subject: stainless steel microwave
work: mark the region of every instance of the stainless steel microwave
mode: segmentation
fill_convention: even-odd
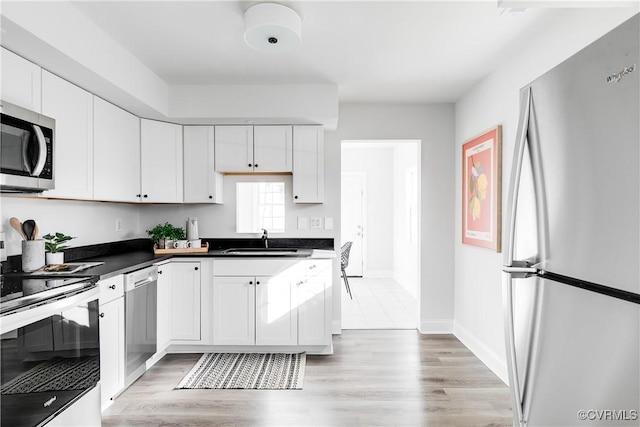
[[[40,192],[54,188],[54,163],[53,159],[54,149],[55,120],[32,111],[25,109],[4,101],[0,101],[1,105],[0,116],[0,192]]]

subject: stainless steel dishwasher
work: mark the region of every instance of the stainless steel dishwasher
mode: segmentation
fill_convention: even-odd
[[[145,363],[157,350],[157,284],[158,272],[157,267],[153,266],[129,273],[125,277],[125,386],[129,386],[146,371]]]

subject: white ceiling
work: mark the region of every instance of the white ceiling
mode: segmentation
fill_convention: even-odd
[[[549,11],[530,9],[521,14],[500,13],[496,0],[488,1],[318,1],[279,2],[295,9],[302,16],[302,44],[295,52],[267,54],[253,50],[243,40],[243,11],[256,2],[219,1],[74,1],[77,8],[170,85],[185,84],[236,84],[337,83],[340,102],[454,102],[471,87],[513,54],[524,39],[544,30],[541,23]]]

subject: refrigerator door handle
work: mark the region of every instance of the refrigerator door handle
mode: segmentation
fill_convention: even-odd
[[[514,250],[517,202],[525,150],[529,125],[531,105],[531,88],[528,88],[525,92],[521,94],[520,105],[520,118],[517,132],[516,147],[514,151],[514,158],[507,205],[507,230],[508,234],[507,241],[507,247],[504,256],[504,266],[514,266]]]
[[[533,276],[540,275],[541,271],[538,268],[534,267],[529,263],[525,261],[513,261],[512,265],[508,266],[503,266],[503,272],[511,274],[511,278],[527,278]]]
[[[516,349],[513,302],[513,276],[506,271],[503,275],[503,304],[504,308],[505,340],[507,344],[507,360],[510,390],[511,391],[512,403],[519,427],[526,425],[523,412],[523,403],[520,384],[516,353]]]

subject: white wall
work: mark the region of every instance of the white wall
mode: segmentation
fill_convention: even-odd
[[[410,169],[418,173],[417,162],[418,157],[417,146],[418,142],[402,142],[394,145],[393,170],[394,195],[393,206],[394,210],[393,233],[393,278],[412,295],[417,298],[418,274],[418,248],[417,219],[412,221],[409,200],[417,198],[417,181],[414,188],[407,182]],[[428,201],[422,204],[428,209]],[[417,211],[412,213],[417,216]],[[411,194],[412,190],[416,193]]]
[[[7,256],[17,255],[21,253],[21,238],[9,225],[9,218],[15,217],[22,221],[33,218],[38,224],[40,237],[49,233],[62,232],[77,238],[70,242],[70,246],[81,246],[100,243],[124,240],[147,236],[140,230],[140,221],[139,208],[135,205],[126,204],[60,200],[50,200],[34,197],[7,196],[3,195],[0,199],[1,203],[0,220],[1,227],[6,233]],[[116,232],[116,219],[121,219],[122,231]]]
[[[419,234],[421,242],[419,292],[421,310],[420,315],[420,331],[426,333],[447,333],[453,331],[453,256],[454,244],[452,238],[454,234],[454,193],[453,188],[455,177],[451,162],[454,156],[454,104],[425,105],[421,104],[340,104],[340,124],[335,135],[336,141],[347,140],[412,139],[421,141],[420,149],[421,173],[420,191],[422,203]],[[333,176],[328,176],[327,180],[340,178],[340,166],[339,150],[332,154],[326,153],[326,162],[338,165]],[[334,297],[334,309],[339,311],[340,301]]]
[[[455,200],[456,224],[461,224],[461,166],[458,160],[461,156],[461,147],[464,141],[498,124],[503,125],[503,208],[506,204],[507,191],[512,165],[513,152],[518,116],[519,89],[534,79],[632,16],[635,12],[627,8],[592,8],[554,10],[547,21],[544,32],[540,32],[538,36],[523,41],[520,55],[509,58],[493,73],[467,93],[455,106],[456,127],[455,162]],[[506,382],[507,378],[502,312],[501,271],[502,255],[487,250],[461,244],[460,226],[455,226],[455,335]]]

